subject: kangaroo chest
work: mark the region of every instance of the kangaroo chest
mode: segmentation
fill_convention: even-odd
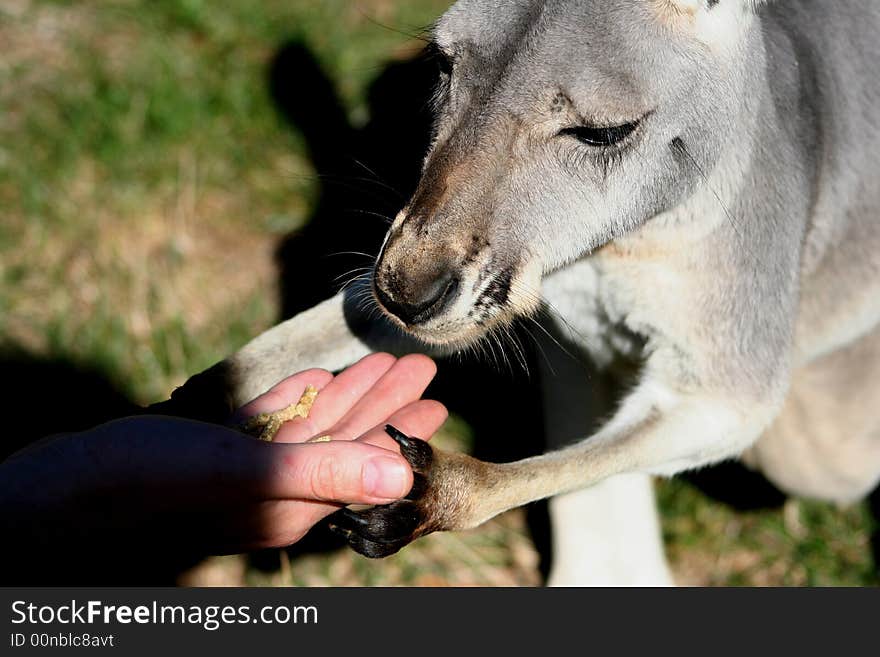
[[[611,255],[585,258],[546,278],[543,291],[557,334],[576,343],[598,366],[607,366],[619,359],[632,362],[644,360],[649,352],[665,341],[686,340],[693,329],[691,322],[694,316],[695,295],[692,284],[677,270],[665,261],[621,258]]]

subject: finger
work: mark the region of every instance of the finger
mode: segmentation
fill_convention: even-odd
[[[233,430],[205,423],[155,416],[126,419],[105,425],[80,437],[81,467],[99,480],[94,487],[100,490],[117,490],[158,507],[168,504],[181,508],[219,508],[231,501],[278,499],[332,501],[348,504],[384,504],[405,496],[412,486],[412,471],[405,459],[397,452],[354,441],[339,441],[311,444],[275,444],[248,438]]]
[[[407,435],[428,440],[438,431],[448,417],[448,411],[441,403],[431,400],[421,400],[408,405],[392,415],[383,422],[358,438],[358,442],[362,442],[389,450],[398,450],[397,443],[386,433],[384,426],[389,423]]]
[[[353,439],[368,431],[375,426],[386,421],[388,417],[407,405],[419,399],[437,372],[436,364],[428,357],[420,355],[409,355],[398,360],[329,432],[334,439]]]
[[[285,424],[275,437],[275,441],[292,443],[301,442],[325,432],[342,418],[396,363],[397,359],[388,353],[371,354],[337,375],[321,392],[314,404],[308,418],[298,418]]]
[[[270,413],[283,409],[299,400],[309,384],[322,391],[334,378],[330,372],[320,369],[311,369],[296,374],[282,381],[263,394],[239,409],[232,417],[231,424],[237,424],[250,417],[263,413]]]
[[[249,484],[253,491],[267,499],[291,499],[350,504],[384,504],[406,496],[412,485],[412,470],[399,453],[379,448],[369,444],[352,441],[334,441],[314,444],[262,444],[260,462],[242,472],[244,486]]]

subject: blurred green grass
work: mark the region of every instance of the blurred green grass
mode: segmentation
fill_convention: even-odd
[[[390,60],[412,56],[420,44],[411,38],[448,6],[448,0],[235,0],[224,4],[202,0],[2,0],[0,10],[0,347],[94,366],[140,404],[162,399],[188,376],[207,367],[271,324],[278,313],[273,249],[281,235],[304,225],[316,203],[317,187],[303,139],[280,118],[267,91],[267,69],[276,49],[291,38],[305,42],[334,82],[354,125],[367,121],[366,89]],[[790,501],[784,510],[737,513],[678,480],[659,484],[666,542],[681,583],[721,585],[876,585],[868,538],[874,524],[863,504],[842,511],[824,503]],[[506,515],[471,533],[431,536],[385,562],[373,563],[348,552],[290,560],[278,552],[278,569],[257,572],[236,556],[213,560],[189,577],[188,583],[244,583],[273,585],[372,584],[538,585],[538,560],[528,536],[521,510]],[[440,439],[465,449],[467,428],[452,421]]]

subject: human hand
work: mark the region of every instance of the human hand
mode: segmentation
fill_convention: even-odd
[[[296,400],[308,383],[322,390],[308,418],[285,424],[273,443],[262,443],[228,428],[166,417],[134,417],[112,422],[85,432],[54,437],[20,453],[0,465],[0,511],[15,533],[5,533],[33,546],[38,543],[143,540],[222,552],[288,545],[300,539],[312,525],[344,503],[380,504],[405,496],[412,483],[412,472],[381,427],[388,421],[407,433],[429,438],[445,420],[446,410],[435,401],[417,401],[436,372],[431,360],[417,355],[398,359],[382,353],[368,357],[335,377],[326,371],[312,370],[295,375],[242,409],[238,417],[279,409]],[[307,438],[331,433],[334,442],[306,443]]]
[[[407,356],[398,360],[387,354],[373,354],[331,379],[326,372],[312,371],[289,378],[238,411],[233,418],[237,422],[259,414],[277,411],[298,400],[309,383],[319,389],[319,394],[307,418],[298,418],[283,425],[271,444],[285,444],[298,447],[300,458],[296,471],[287,475],[299,481],[299,492],[273,507],[267,526],[287,529],[300,536],[316,523],[340,508],[340,504],[384,504],[405,497],[413,483],[412,470],[384,429],[385,424],[391,424],[408,434],[430,439],[448,416],[446,409],[438,402],[419,398],[436,373],[436,365],[425,356]],[[329,436],[333,442],[311,443],[306,441],[319,436]],[[285,545],[295,541],[283,539],[275,542]]]

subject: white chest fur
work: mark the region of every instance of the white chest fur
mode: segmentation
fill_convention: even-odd
[[[580,346],[599,367],[606,366],[616,359],[641,360],[650,352],[665,342],[673,343],[688,339],[694,328],[692,320],[698,296],[691,282],[666,258],[628,258],[617,252],[595,254],[583,259],[545,278],[542,291],[559,335]]]

